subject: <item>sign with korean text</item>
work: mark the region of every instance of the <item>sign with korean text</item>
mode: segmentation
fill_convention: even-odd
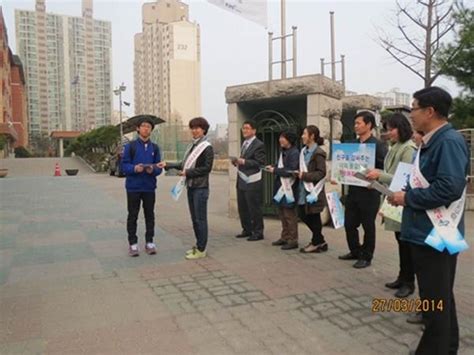
[[[375,158],[376,146],[375,144],[341,143],[334,143],[333,147],[332,166],[331,179],[341,184],[367,187],[369,183],[354,177],[355,173],[368,169],[373,169],[375,166]]]

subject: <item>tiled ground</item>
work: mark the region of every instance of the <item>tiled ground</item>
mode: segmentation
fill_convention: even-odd
[[[295,251],[283,252],[269,244],[279,235],[280,226],[277,220],[266,219],[266,240],[252,244],[232,237],[239,231],[239,222],[226,216],[227,190],[225,175],[213,175],[209,210],[210,226],[209,258],[193,262],[185,261],[183,257],[186,249],[193,244],[192,230],[185,200],[174,203],[168,193],[174,180],[170,177],[160,178],[156,205],[158,256],[126,257],[124,180],[101,175],[87,175],[74,178],[32,177],[8,178],[0,181],[0,354],[337,354],[406,354],[415,345],[421,333],[420,328],[406,323],[406,313],[372,313],[373,297],[394,297],[382,285],[396,275],[398,260],[393,236],[379,228],[376,255],[372,267],[359,271],[352,268],[351,263],[338,260],[337,256],[346,250],[344,233],[326,227],[324,231],[330,246],[329,252],[321,255],[303,255]],[[473,253],[472,249],[459,257],[456,292],[461,332],[461,355],[474,353],[474,296]],[[474,213],[468,215],[468,238],[472,239],[474,228]],[[308,232],[300,225],[302,245],[308,241]]]

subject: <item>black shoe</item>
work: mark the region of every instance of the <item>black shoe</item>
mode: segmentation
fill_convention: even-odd
[[[392,289],[399,289],[403,284],[399,279],[398,277],[395,281],[388,283],[385,284],[385,287]]]
[[[280,248],[283,250],[288,250],[297,249],[298,247],[298,243],[296,242],[289,242],[291,243],[287,243]]]
[[[251,236],[252,235],[244,232],[241,233],[235,236],[237,238],[247,238]]]
[[[328,250],[328,245],[326,242],[318,245],[317,244],[317,249],[313,252],[318,253],[327,252]]]
[[[247,239],[247,241],[257,241],[262,240],[264,239],[263,235],[259,235],[261,236],[249,236]]]
[[[424,324],[423,319],[422,312],[419,312],[412,314],[406,319],[407,323],[414,324]]]
[[[353,265],[354,268],[359,269],[365,268],[371,265],[371,261],[360,259]]]
[[[358,260],[358,257],[351,252],[348,253],[340,256],[339,255],[338,259],[343,260]]]
[[[415,288],[413,283],[404,283],[397,291],[394,295],[395,297],[400,298],[405,298],[414,293],[414,290]]]
[[[300,249],[300,252],[303,253],[319,253],[326,252],[328,249],[328,244],[325,242],[317,245],[312,245],[314,244],[310,243],[305,247]]]
[[[273,242],[272,243],[273,246],[282,246],[288,243],[287,242],[287,241],[284,240],[280,238],[280,239],[277,240]]]

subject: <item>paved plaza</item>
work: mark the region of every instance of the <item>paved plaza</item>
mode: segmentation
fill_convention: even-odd
[[[209,212],[210,234],[208,258],[196,261],[185,261],[184,254],[194,241],[185,195],[176,204],[168,193],[177,177],[159,177],[156,206],[158,255],[150,256],[143,253],[137,258],[127,257],[126,224],[126,203],[123,179],[82,172],[76,177],[28,176],[10,176],[0,181],[0,354],[287,354],[405,354],[416,345],[421,333],[420,326],[406,323],[407,313],[372,312],[373,298],[393,298],[393,293],[383,287],[384,283],[393,280],[398,270],[398,256],[394,237],[378,223],[377,246],[372,267],[356,271],[350,262],[337,260],[337,256],[347,251],[344,232],[327,227],[323,230],[330,247],[328,253],[304,255],[295,250],[284,252],[270,244],[279,237],[280,223],[275,219],[265,219],[265,241],[251,243],[234,237],[240,230],[239,221],[227,217],[228,188],[226,175],[212,174]],[[474,354],[474,252],[472,248],[459,257],[455,292],[461,333],[461,354]],[[474,215],[471,211],[467,216],[467,238],[473,246]],[[309,232],[300,224],[300,244],[309,242]],[[140,246],[144,243],[144,222],[139,223]]]

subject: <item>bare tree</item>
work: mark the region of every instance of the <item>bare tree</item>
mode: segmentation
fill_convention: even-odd
[[[396,0],[396,18],[392,24],[397,30],[398,35],[393,35],[385,32],[378,35],[378,42],[394,59],[423,80],[425,87],[431,86],[441,73],[439,67],[434,65],[434,59],[440,48],[441,43],[449,38],[448,34],[453,31],[455,24],[453,17],[454,7],[457,2],[450,0],[406,0],[403,2]],[[453,58],[456,54],[456,50],[452,54]]]

